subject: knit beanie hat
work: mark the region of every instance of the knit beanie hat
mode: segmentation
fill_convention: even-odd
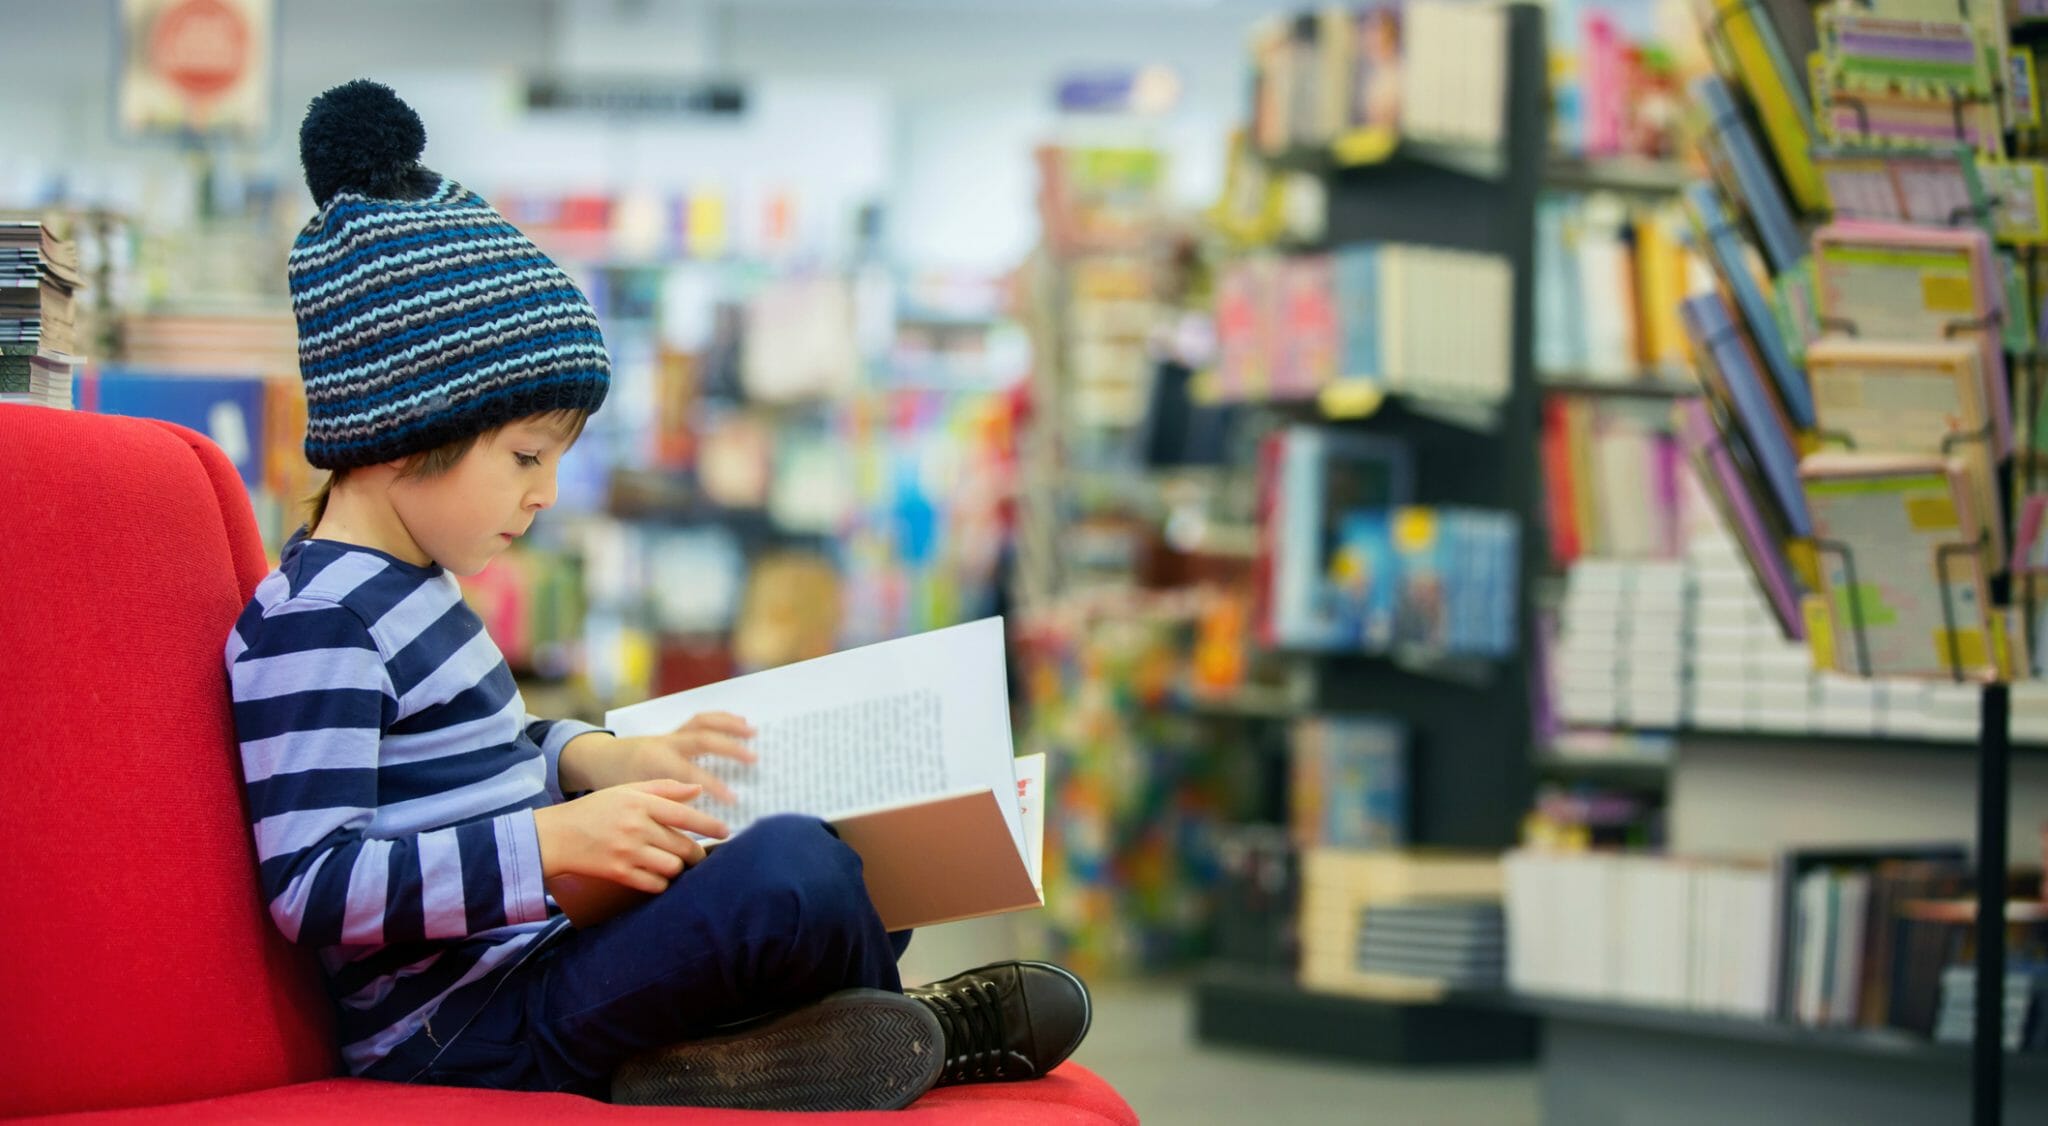
[[[328,91],[312,101],[300,132],[301,161],[319,212],[298,235],[287,265],[308,411],[305,456],[317,468],[346,469],[402,458],[533,415],[561,409],[597,410],[608,392],[610,365],[592,305],[565,273],[477,194],[418,164],[426,138],[419,116],[383,85],[359,79]]]

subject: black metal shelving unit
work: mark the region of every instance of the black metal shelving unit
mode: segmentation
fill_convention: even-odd
[[[1403,438],[1414,450],[1418,503],[1484,507],[1516,514],[1523,525],[1519,617],[1523,637],[1535,636],[1531,581],[1543,565],[1537,442],[1541,392],[1533,371],[1534,206],[1544,180],[1547,148],[1547,67],[1543,10],[1524,2],[1507,7],[1508,76],[1502,145],[1496,147],[1396,142],[1382,161],[1346,165],[1327,152],[1289,153],[1281,163],[1326,177],[1329,242],[1396,241],[1497,255],[1509,263],[1513,276],[1512,389],[1484,430],[1441,419],[1424,404],[1393,397],[1369,418],[1336,423]],[[1532,797],[1530,666],[1525,652],[1481,667],[1429,668],[1380,657],[1317,655],[1312,710],[1322,713],[1373,712],[1402,715],[1411,732],[1411,839],[1419,845],[1492,851],[1511,847]],[[1195,984],[1199,1036],[1208,1042],[1315,1052],[1390,1062],[1502,1061],[1534,1056],[1537,1018],[1501,1007],[1375,1001],[1305,992],[1282,975],[1217,966]]]

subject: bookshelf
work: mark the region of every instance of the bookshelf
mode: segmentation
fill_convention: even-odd
[[[1503,141],[1497,149],[1394,142],[1376,162],[1348,163],[1329,150],[1289,151],[1280,163],[1324,177],[1331,245],[1386,241],[1497,255],[1512,274],[1509,390],[1482,427],[1447,419],[1429,402],[1395,393],[1364,418],[1320,423],[1400,438],[1413,450],[1416,503],[1470,506],[1514,513],[1521,522],[1517,622],[1521,637],[1533,636],[1532,587],[1542,557],[1536,444],[1539,391],[1532,369],[1534,214],[1546,147],[1546,51],[1542,10],[1530,4],[1507,7]],[[1513,841],[1532,792],[1530,669],[1526,646],[1503,660],[1418,664],[1380,655],[1301,653],[1294,658],[1313,670],[1312,712],[1397,714],[1409,725],[1409,837],[1416,845],[1496,852]],[[1530,1058],[1536,1046],[1534,1018],[1494,1007],[1336,996],[1302,988],[1288,973],[1217,964],[1195,981],[1198,1034],[1205,1041],[1389,1062],[1497,1062]],[[1318,418],[1314,405],[1303,404],[1293,409],[1298,417]]]
[[[1545,372],[1538,379],[1543,391],[1562,394],[1592,396],[1609,396],[1658,400],[1683,398],[1701,394],[1697,381],[1659,373],[1643,373],[1632,379],[1614,379],[1569,372]]]
[[[1680,162],[1631,157],[1584,157],[1554,153],[1547,159],[1544,171],[1544,185],[1552,189],[1586,191],[1610,191],[1649,196],[1674,196],[1684,185],[1697,177],[1697,173]]]
[[[1724,639],[1695,651],[1687,725],[1650,736],[1668,743],[1673,856],[1766,855],[1823,843],[1953,841],[1976,890],[1967,913],[1979,940],[1936,957],[1909,958],[1886,944],[1887,922],[1849,924],[1851,957],[1885,957],[1890,977],[1844,978],[1830,960],[1823,980],[1838,993],[1809,1009],[1807,994],[1777,994],[1768,1011],[1797,1011],[1808,1021],[1890,1019],[1907,1026],[1890,988],[1930,966],[1991,991],[2006,980],[2008,856],[2033,854],[2032,827],[2012,824],[2015,787],[2037,806],[2043,795],[2038,731],[2008,721],[2025,704],[2025,663],[1914,653],[1872,658],[1887,623],[1864,608],[1921,598],[1922,617],[1898,632],[1918,637],[1997,636],[1999,621],[1979,608],[2018,606],[2032,635],[2036,609],[1994,545],[1972,570],[1970,618],[1947,610],[1953,583],[1945,573],[1909,572],[1921,549],[2012,527],[2014,480],[2028,460],[2003,456],[2004,397],[2021,432],[2036,418],[2040,369],[2032,332],[2004,332],[2040,309],[2038,250],[2000,251],[1992,242],[2029,244],[2034,233],[1979,197],[1976,207],[1934,206],[1914,191],[1857,199],[1855,174],[1887,179],[1909,161],[1970,191],[1970,159],[1912,139],[1890,110],[1869,111],[1866,96],[1899,92],[1910,48],[1851,43],[1874,15],[1864,10],[1747,1],[1697,7],[1720,73],[1692,85],[1713,183],[1677,182],[1697,241],[1709,254],[1719,293],[1689,296],[1683,308],[1707,398],[1681,407],[1680,438],[1711,489],[1780,523],[1762,530],[1749,510],[1743,565],[1773,594],[1770,634],[1818,634],[1813,650],[1848,677],[1801,677],[1804,644],[1786,643],[1792,659],[1742,638],[1732,661],[1725,640],[1748,627],[1727,621],[1701,631]],[[1576,1002],[1526,1002],[1546,1020],[1546,1118],[1555,1121],[1609,1121],[1653,1115],[1644,1108],[1711,1104],[1716,1120],[1779,1118],[1798,1105],[1802,1121],[1887,1122],[1959,1121],[1966,1102],[1977,1124],[2044,1116],[2043,1058],[1999,1051],[2001,1005],[1970,1006],[1943,977],[1949,1031],[1970,1024],[1970,1047],[1910,1037]],[[1866,253],[1930,247],[1968,264],[1969,302],[1921,323],[1845,286],[1847,246]],[[1901,96],[1958,133],[1975,127],[1984,161],[2010,156],[2026,175],[2041,154],[2031,109],[2008,104],[2006,78],[1985,73]],[[1884,455],[1921,456],[1938,491],[1964,516],[1930,537],[1848,517],[1843,494],[1902,495]],[[1968,406],[1947,417],[1855,415],[1863,379],[1908,370]],[[2005,57],[2006,17],[1968,8],[1913,32]],[[1853,731],[1828,701],[1852,698],[1861,681],[1886,715],[1869,726],[1910,735],[1776,733],[1806,726]],[[1544,774],[1611,778],[1638,765],[1592,747],[1539,760]],[[1769,261],[1773,287],[1814,276],[1813,319],[1772,325],[1771,301],[1796,310],[1799,293],[1760,294],[1749,262]],[[1959,687],[1926,690],[1925,725],[1890,720],[1901,686],[1954,678]],[[1773,484],[1729,487],[1727,449],[1735,448]],[[1716,941],[1716,927],[1691,924],[1678,941],[1691,951]],[[1776,916],[1813,934],[1811,911],[1787,899]],[[1917,266],[1886,278],[1887,292],[1905,293],[1926,277]],[[1685,553],[1688,566],[1720,579],[1719,553]],[[1767,1054],[1791,1049],[1826,1058],[1790,1068]],[[1887,558],[1906,562],[1882,589],[1872,577]],[[1818,446],[1856,447],[1858,458],[1815,457]],[[1573,921],[1560,920],[1543,938],[1579,938]],[[1810,970],[1790,963],[1783,980],[1811,984]],[[1970,434],[1999,435],[1989,458]],[[1939,361],[1968,376],[1936,377]],[[1870,920],[1906,917],[1884,905]],[[1791,940],[1771,938],[1782,961]]]
[[[1836,1121],[1892,1126],[1963,1121],[1957,1109],[1967,1098],[1972,1049],[1884,1031],[1812,1029],[1782,1023],[1625,1005],[1506,995],[1492,1002],[1542,1019],[1544,1035],[1542,1102],[1545,1122],[1724,1122]],[[2005,1051],[2002,1056],[2014,1120],[2036,1121],[2038,1109],[2048,1104],[2048,1056]],[[1691,1118],[1676,1108],[1693,1108]]]

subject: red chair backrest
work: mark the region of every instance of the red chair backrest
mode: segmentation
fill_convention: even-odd
[[[0,722],[7,748],[0,760],[0,983],[0,1116],[190,1100],[318,1078],[337,1071],[331,1020],[309,957],[282,941],[261,903],[250,831],[245,820],[222,650],[233,623],[267,566],[242,481],[221,451],[197,433],[161,422],[0,404]]]

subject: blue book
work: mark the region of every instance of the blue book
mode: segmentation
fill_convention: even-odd
[[[1334,253],[1334,283],[1337,317],[1341,335],[1340,376],[1349,379],[1384,379],[1380,346],[1379,245],[1374,243],[1355,243],[1339,247]]]
[[[1705,139],[1709,156],[1732,175],[1744,206],[1754,222],[1774,272],[1788,271],[1807,256],[1808,248],[1799,233],[1788,204],[1729,88],[1718,76],[1709,75],[1698,80],[1694,87],[1696,98],[1707,107],[1709,121]]]
[[[1714,366],[1728,392],[1747,446],[1785,521],[1794,534],[1804,536],[1812,534],[1798,474],[1798,458],[1790,437],[1780,424],[1752,355],[1720,294],[1704,293],[1688,298],[1681,306],[1681,315],[1697,356]]]
[[[1718,276],[1732,295],[1748,335],[1754,340],[1763,365],[1778,390],[1779,396],[1796,427],[1809,430],[1816,423],[1812,400],[1803,370],[1793,363],[1783,341],[1770,301],[1765,297],[1743,253],[1744,246],[1711,184],[1695,183],[1685,189],[1684,198]]]
[[[1536,326],[1535,335],[1536,369],[1543,373],[1575,373],[1586,369],[1585,319],[1580,308],[1575,261],[1569,242],[1570,219],[1578,201],[1558,195],[1539,196],[1536,209]]]

